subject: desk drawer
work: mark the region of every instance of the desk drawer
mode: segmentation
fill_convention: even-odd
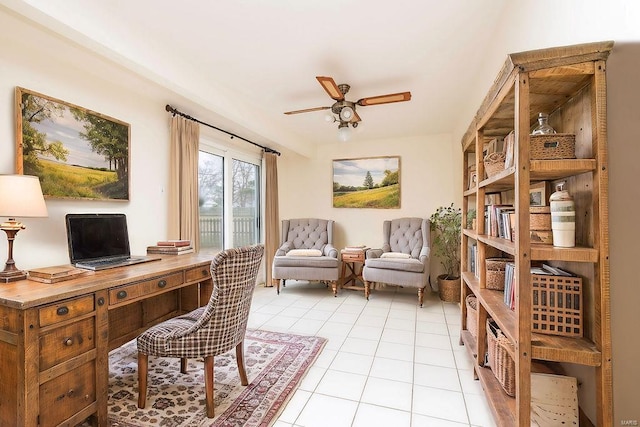
[[[96,374],[95,359],[72,370],[44,383],[40,387],[39,399],[40,407],[40,426],[56,426],[82,410],[92,403],[96,401],[96,389],[95,384]]]
[[[47,331],[46,333],[42,333],[39,339],[40,355],[40,372],[48,369],[62,362],[84,353],[95,348],[95,317],[90,317],[80,321]]]
[[[76,299],[68,300],[44,307],[39,310],[39,321],[41,327],[47,326],[80,316],[85,314],[90,313],[94,310],[94,295],[88,295]]]
[[[205,266],[197,267],[186,270],[185,275],[185,282],[190,282],[200,280],[204,280],[210,278],[210,264]]]
[[[183,282],[183,272],[179,272],[169,275],[163,276],[129,285],[122,286],[109,291],[109,304],[113,305],[136,299],[147,294],[151,294],[181,285]]]

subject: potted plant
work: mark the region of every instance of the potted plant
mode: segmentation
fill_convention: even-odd
[[[461,235],[461,222],[462,220],[461,209],[453,207],[453,203],[447,207],[439,207],[430,217],[430,223],[431,229],[434,233],[432,241],[432,246],[434,250],[434,255],[439,258],[444,269],[445,273],[438,276],[438,290],[441,300],[448,302],[460,302],[460,257]]]

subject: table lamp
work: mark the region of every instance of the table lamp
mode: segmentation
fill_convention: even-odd
[[[0,284],[25,279],[27,273],[16,268],[13,258],[13,244],[18,231],[25,228],[23,224],[15,220],[16,217],[48,217],[46,206],[38,177],[26,175],[0,175],[0,217],[8,217],[8,221],[0,224],[0,229],[4,230],[8,239],[8,258],[4,269],[0,274]]]

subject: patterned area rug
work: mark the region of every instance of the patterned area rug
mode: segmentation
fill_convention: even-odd
[[[234,350],[214,358],[215,394],[215,419],[206,419],[203,360],[189,360],[187,375],[180,374],[180,359],[149,357],[147,404],[144,410],[137,408],[137,352],[135,339],[110,353],[109,397],[108,401],[109,423],[110,427],[157,426],[175,427],[180,426],[269,426],[274,421],[327,341],[323,338],[280,333],[248,329],[245,337],[245,363],[249,384],[246,388],[240,384]]]

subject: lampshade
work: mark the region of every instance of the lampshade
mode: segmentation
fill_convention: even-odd
[[[47,217],[48,213],[38,177],[27,175],[0,175],[0,217]]]
[[[341,124],[338,129],[338,139],[342,142],[346,142],[350,139],[351,133],[351,128],[346,123],[344,126]]]

